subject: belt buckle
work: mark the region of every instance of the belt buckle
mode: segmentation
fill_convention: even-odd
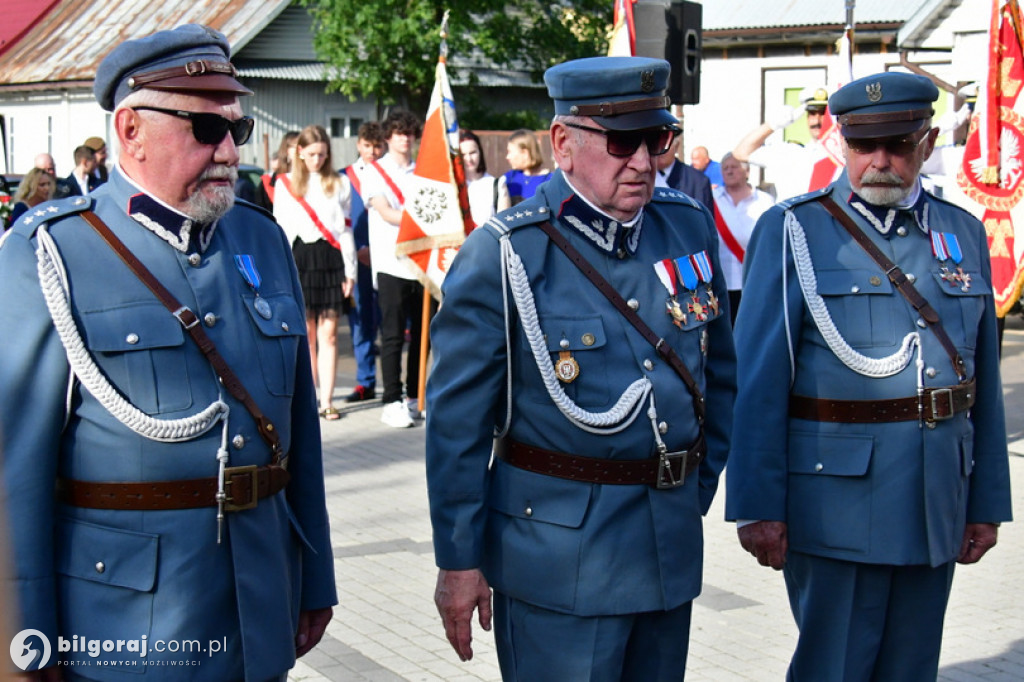
[[[659,452],[658,459],[658,473],[655,487],[660,490],[663,489],[671,489],[683,485],[685,478],[685,463],[689,453],[688,449],[676,452]],[[674,471],[674,464],[678,462],[678,470]]]
[[[942,388],[934,389],[930,392],[931,410],[931,421],[938,421],[950,419],[954,415],[954,411],[953,393],[952,388]]]
[[[255,508],[258,502],[257,465],[248,465],[244,466],[230,467],[225,469],[225,479],[224,484],[227,494],[227,498],[224,503],[224,510],[230,512],[240,511]],[[236,478],[248,477],[250,482],[249,491],[250,489],[249,499],[241,502],[235,500],[233,490],[233,485]]]

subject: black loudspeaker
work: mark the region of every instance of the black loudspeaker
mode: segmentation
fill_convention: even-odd
[[[695,2],[675,0],[638,0],[634,6],[634,21],[636,33],[636,55],[664,59],[671,64],[668,94],[673,104],[698,104],[700,97],[700,71],[702,47],[702,6]]]

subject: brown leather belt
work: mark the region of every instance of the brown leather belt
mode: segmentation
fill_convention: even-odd
[[[515,467],[542,474],[575,481],[603,484],[628,485],[644,484],[660,489],[673,488],[683,484],[686,476],[692,473],[706,456],[706,444],[702,433],[688,450],[667,453],[640,460],[613,460],[579,456],[553,451],[504,438],[495,441],[494,452],[496,457]]]
[[[925,389],[921,396],[882,400],[841,400],[819,399],[796,395],[789,396],[789,417],[814,421],[852,423],[876,423],[920,420],[931,423],[951,418],[954,414],[966,411],[972,407],[975,401],[975,382],[973,378],[968,383],[952,387],[933,388]]]
[[[218,477],[209,478],[148,482],[93,482],[60,478],[57,482],[56,492],[59,501],[73,506],[97,509],[130,510],[176,510],[217,506]],[[281,466],[273,465],[261,467],[252,465],[225,468],[225,511],[239,511],[255,507],[257,502],[284,489],[290,478],[288,471]]]

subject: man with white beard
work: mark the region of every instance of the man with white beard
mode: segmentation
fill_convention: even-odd
[[[291,666],[321,639],[336,601],[319,432],[300,286],[287,238],[269,215],[253,205],[233,203],[239,151],[252,134],[253,119],[244,115],[238,96],[253,94],[237,80],[225,36],[204,26],[191,24],[122,43],[105,57],[96,74],[94,93],[109,116],[120,147],[118,166],[93,194],[38,205],[11,226],[0,247],[0,444],[15,577],[23,651],[14,662],[36,680],[122,680],[125,666],[152,681],[184,679],[203,681],[284,679]]]
[[[1011,519],[1008,462],[988,246],[984,227],[966,212],[923,191],[919,178],[922,163],[931,153],[939,130],[930,124],[938,89],[926,77],[891,71],[853,81],[834,94],[828,104],[841,129],[847,169],[825,190],[787,200],[767,211],[757,223],[746,255],[744,296],[736,326],[739,379],[727,480],[726,518],[737,521],[740,543],[764,565],[783,571],[800,637],[786,678],[792,682],[835,680],[935,681],[944,619],[955,563],[976,563],[996,542],[999,523]]]

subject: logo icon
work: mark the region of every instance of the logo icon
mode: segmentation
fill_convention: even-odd
[[[655,74],[654,70],[643,70],[641,73],[641,90],[646,93],[652,92],[655,88]]]
[[[37,663],[36,668],[44,668],[48,662],[51,654],[51,645],[46,636],[40,631],[33,629],[25,629],[16,634],[11,642],[10,651],[12,662],[21,670],[26,670],[31,666]],[[33,637],[38,639],[42,645],[42,651],[32,647]]]
[[[872,103],[878,103],[882,98],[882,84],[878,82],[866,84],[865,88],[868,100]]]

